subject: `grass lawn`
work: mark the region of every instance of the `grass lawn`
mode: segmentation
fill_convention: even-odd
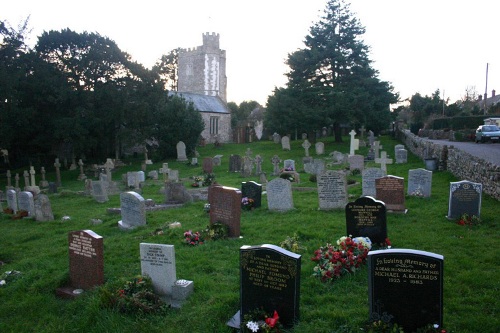
[[[111,195],[107,203],[98,203],[91,197],[82,195],[84,184],[77,179],[80,170],[62,171],[62,186],[56,194],[49,194],[55,220],[50,222],[37,222],[27,219],[13,221],[6,213],[0,217],[0,274],[14,270],[21,272],[21,277],[0,287],[0,332],[233,332],[226,324],[239,308],[239,248],[244,245],[279,244],[288,236],[298,235],[303,248],[302,259],[300,306],[301,321],[289,332],[361,332],[368,318],[368,294],[367,267],[327,285],[312,276],[314,264],[310,259],[317,248],[334,242],[346,233],[344,210],[319,211],[317,191],[293,191],[294,210],[285,213],[269,212],[265,194],[262,208],[241,212],[241,238],[213,241],[194,247],[183,244],[183,234],[185,230],[202,231],[210,221],[203,209],[205,202],[200,201],[178,208],[147,213],[147,225],[130,231],[118,230],[119,215],[107,214],[107,208],[120,206],[119,195]],[[432,194],[430,198],[406,197],[407,214],[387,214],[388,234],[394,248],[404,248],[433,252],[444,256],[444,325],[448,332],[499,332],[500,288],[499,270],[500,254],[498,225],[500,220],[500,203],[487,195],[483,195],[481,213],[482,224],[474,227],[461,226],[447,220],[449,183],[458,180],[448,172],[438,171],[433,174]],[[102,289],[112,290],[141,273],[139,247],[140,242],[171,244],[175,245],[177,277],[194,281],[195,291],[180,309],[169,309],[161,315],[145,315],[125,314],[104,305]],[[73,301],[55,298],[55,289],[68,282],[68,231],[91,229],[104,238],[105,285]],[[263,170],[271,180],[271,157],[276,154],[283,160],[294,159],[300,172],[304,153],[300,140],[291,142],[292,151],[282,151],[281,146],[269,141],[248,144],[199,147],[199,167],[171,160],[157,162],[147,170],[159,169],[166,161],[171,169],[177,169],[187,188],[191,187],[190,177],[202,175],[201,164],[203,158],[222,154],[222,165],[214,167],[216,181],[222,185],[240,188],[242,181],[259,181],[258,177],[243,178],[238,174],[227,172],[230,154],[244,155],[247,148],[263,157]],[[388,174],[407,178],[409,169],[424,168],[424,162],[409,153],[408,164],[388,164]],[[161,203],[164,199],[160,191],[161,181],[147,180],[141,195]],[[125,160],[126,166],[113,171],[113,181],[121,181],[123,172],[140,170],[140,159]],[[347,176],[357,184],[349,187],[350,202],[361,196],[361,174]],[[347,153],[349,149],[347,136],[346,143],[336,144],[329,138],[324,140],[326,154],[335,150]],[[382,145],[392,158],[397,141],[383,136]],[[301,183],[292,187],[316,187],[307,174],[301,171]],[[177,220],[183,228],[166,229],[166,225]],[[47,166],[47,180],[55,182],[55,174]],[[101,219],[103,224],[91,225],[91,219]],[[153,232],[163,227],[166,231],[159,236]],[[1,179],[0,188],[5,188],[6,180]],[[366,156],[367,148],[361,148],[360,153]],[[70,216],[70,221],[62,221],[62,216]],[[411,299],[401,299],[402,306]],[[21,174],[25,170],[10,170]]]

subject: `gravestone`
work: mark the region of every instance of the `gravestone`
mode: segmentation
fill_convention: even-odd
[[[431,197],[432,179],[433,172],[425,169],[420,168],[418,169],[410,169],[408,173],[408,188],[407,192],[409,196]]]
[[[350,202],[345,206],[346,224],[347,235],[351,235],[354,237],[369,237],[374,244],[378,244],[385,243],[387,236],[386,208],[384,203],[369,196],[357,198],[354,202]]]
[[[145,201],[142,196],[135,192],[130,191],[128,192],[124,192],[120,194],[120,199],[121,219],[118,223],[119,228],[123,230],[127,230],[135,228],[139,226],[146,225],[146,220]]]
[[[213,173],[213,159],[209,157],[207,157],[203,159],[202,170],[205,173]]]
[[[177,154],[177,161],[182,161],[180,162],[186,161],[188,160],[186,154],[186,146],[184,142],[183,141],[179,141],[176,146]]]
[[[289,137],[287,136],[283,136],[281,139],[282,149],[285,150],[291,150],[290,141]]]
[[[362,171],[362,196],[369,196],[376,197],[376,191],[375,180],[382,177],[386,176],[386,172],[379,168],[368,168]]]
[[[405,203],[404,178],[390,175],[382,177],[375,180],[376,192],[376,199],[384,202],[388,211],[399,212],[406,212]]]
[[[329,154],[333,158],[334,164],[342,164],[346,161],[346,157],[345,154],[337,151],[335,151]]]
[[[193,202],[193,198],[187,190],[182,182],[173,182],[169,181],[164,183],[165,185],[164,190],[165,188],[165,202],[168,204],[178,204],[178,203],[182,204],[190,202]]]
[[[173,182],[178,182],[179,180],[179,170],[175,169],[169,169],[168,174],[168,181]]]
[[[73,298],[85,291],[104,284],[104,267],[103,244],[103,238],[91,230],[81,230],[68,233],[69,253],[69,275],[70,277],[69,286],[57,289],[56,294],[61,297],[66,298]]]
[[[18,198],[18,207],[19,211],[24,211],[28,213],[28,216],[34,216],[34,201],[33,194],[30,192],[24,191],[19,193]]]
[[[54,220],[54,218],[51,206],[50,201],[47,195],[43,194],[39,194],[34,201],[35,216],[35,220],[38,221],[50,221]]]
[[[395,145],[394,149],[394,153],[395,157],[397,155],[397,151],[403,149],[405,149],[405,146],[401,144],[396,144],[398,145]]]
[[[56,183],[55,183],[59,188],[62,184],[61,183],[61,178],[60,169],[61,165],[59,161],[59,158],[56,158],[55,161],[54,165],[56,173]]]
[[[356,146],[355,138],[356,132],[353,130],[352,129],[349,133],[350,137],[350,150],[349,154],[350,156],[355,154]]]
[[[381,143],[379,141],[375,141],[372,146],[373,150],[374,148],[375,155],[375,159],[380,158],[380,151],[383,147],[383,146],[379,144]]]
[[[465,213],[472,216],[480,217],[481,204],[482,200],[482,184],[465,180],[457,182],[450,182],[449,205],[447,219],[454,219],[458,218]]]
[[[191,159],[191,164],[192,166],[196,166],[198,163],[198,158],[194,157]]]
[[[92,181],[92,195],[95,200],[100,203],[103,203],[109,201],[108,196],[106,183],[100,180],[98,181]]]
[[[241,203],[242,195],[240,189],[222,186],[210,186],[208,190],[208,200],[210,204],[210,225],[219,222],[228,227],[228,237],[235,238],[240,237],[241,207]]]
[[[254,160],[255,164],[255,173],[256,175],[260,175],[262,172],[262,163],[263,159],[262,159],[261,155],[256,155]]]
[[[369,148],[366,158],[367,161],[374,161],[375,157],[375,152],[373,148]]]
[[[267,183],[266,187],[267,193],[268,209],[271,211],[286,211],[290,210],[294,208],[293,204],[293,200],[291,182],[285,179],[280,178],[276,178]]]
[[[275,144],[279,144],[281,141],[281,136],[277,133],[276,132],[272,135],[273,141]]]
[[[306,157],[309,156],[309,150],[311,146],[311,144],[306,138],[302,144],[302,148],[303,147],[305,151],[305,155]]]
[[[9,189],[6,193],[7,201],[7,205],[13,212],[15,215],[18,211],[17,193],[15,190]]]
[[[162,169],[161,167],[159,170],[159,174],[160,172],[163,176],[163,180],[164,182],[167,181],[168,177],[168,172],[169,174],[170,169],[168,165],[168,163],[163,163]]]
[[[347,202],[348,195],[346,174],[342,171],[327,170],[317,175],[317,181],[319,205],[319,210],[329,210],[333,209],[344,208]]]
[[[159,175],[157,170],[153,170],[149,172],[148,173],[148,178],[152,179],[153,180],[157,180],[159,179]]]
[[[381,167],[380,167],[383,171],[387,172],[387,164],[392,164],[393,160],[388,158],[387,157],[387,153],[384,151],[381,152],[381,157],[379,158],[376,157],[375,159],[375,163],[377,163],[381,165]]]
[[[348,158],[349,164],[349,168],[351,171],[356,169],[360,171],[364,170],[364,157],[361,155],[349,155]]]
[[[287,171],[294,171],[296,170],[295,165],[295,161],[290,159],[288,159],[284,161],[284,170]]]
[[[323,155],[324,153],[324,143],[322,142],[317,142],[315,145],[315,149],[316,155]]]
[[[231,155],[229,159],[229,172],[240,172],[242,168],[242,165],[241,156],[236,154],[237,155]]]
[[[221,164],[221,158],[224,156],[222,155],[218,155],[214,156],[212,160],[213,162],[213,166],[220,166]]]
[[[407,150],[403,149],[398,149],[395,154],[396,162],[396,164],[403,164],[407,163]]]
[[[279,321],[286,328],[290,328],[300,320],[300,286],[301,264],[301,256],[295,253],[286,250],[274,245],[265,244],[258,246],[242,246],[240,249],[240,321],[243,322],[244,315],[261,308],[268,314],[272,316],[275,310],[279,315]]]
[[[279,165],[281,162],[280,157],[279,159],[278,155],[274,155],[271,161],[273,165],[273,171],[272,175],[274,176],[278,176],[280,172],[280,168]]]
[[[139,188],[139,184],[140,182],[138,178],[138,173],[136,172],[127,172],[126,177],[127,175],[127,185],[130,189],[130,187],[135,188]]]
[[[145,181],[145,172],[141,170],[142,171],[138,171],[137,173],[137,176],[139,183],[144,183]]]
[[[304,164],[304,171],[309,174],[316,175],[318,175],[325,171],[325,164],[324,160],[320,159],[312,159],[314,160],[310,163],[308,163]]]
[[[369,146],[372,147],[375,141],[375,139],[374,132],[370,130],[369,129],[368,134]]]
[[[243,159],[243,166],[241,175],[244,177],[250,177],[252,174],[254,165],[253,160],[254,159],[249,156],[244,156]]]
[[[175,252],[174,245],[144,243],[140,243],[141,273],[143,276],[147,276],[151,278],[152,283],[155,294],[161,297],[166,302],[170,303],[172,296],[172,289],[177,279],[176,274]]]
[[[410,249],[388,249],[388,250],[369,251],[367,258],[368,266],[368,292],[370,321],[377,321],[386,318],[404,328],[405,332],[413,332],[430,325],[436,325],[443,326],[443,268],[444,256],[434,253]]]
[[[253,181],[249,181],[247,182],[242,182],[241,184],[241,188],[242,198],[247,197],[254,200],[254,205],[253,207],[257,208],[261,207],[262,187],[262,185],[257,183]]]

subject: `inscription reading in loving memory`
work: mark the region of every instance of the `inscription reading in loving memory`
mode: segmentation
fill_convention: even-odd
[[[280,291],[288,286],[288,282],[291,277],[281,261],[272,259],[269,255],[265,255],[265,257],[259,257],[255,256],[250,259],[248,265],[245,269],[248,273],[249,280],[254,286],[272,289]]]
[[[380,211],[380,207],[375,205],[357,205],[353,204],[349,205],[349,209],[354,213],[353,217],[358,227],[371,226],[375,226],[375,223],[377,220],[378,215]]]
[[[377,258],[374,272],[374,276],[380,278],[386,278],[388,283],[406,284],[423,285],[430,281],[438,281],[440,274],[439,267],[435,264],[407,259],[392,259],[382,258],[384,259]]]
[[[147,251],[141,259],[142,262],[146,262],[150,264],[152,266],[157,266],[172,265],[172,262],[162,250],[162,248],[157,246],[150,246]]]

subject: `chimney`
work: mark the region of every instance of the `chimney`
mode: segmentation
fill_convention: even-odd
[[[492,93],[492,97],[495,97],[496,93],[496,92],[493,88]]]
[[[482,95],[478,95],[478,101],[482,101]]]

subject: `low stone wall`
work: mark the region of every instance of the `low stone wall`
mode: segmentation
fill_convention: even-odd
[[[412,133],[408,130],[403,130],[398,133],[399,139],[406,144],[407,149],[424,160],[433,158],[437,160],[438,170],[448,170],[460,180],[467,180],[483,184],[483,192],[488,194],[500,201],[500,166],[494,164],[474,156],[459,149],[454,148],[452,144],[448,145],[442,145],[436,144],[426,138],[417,136]]]

